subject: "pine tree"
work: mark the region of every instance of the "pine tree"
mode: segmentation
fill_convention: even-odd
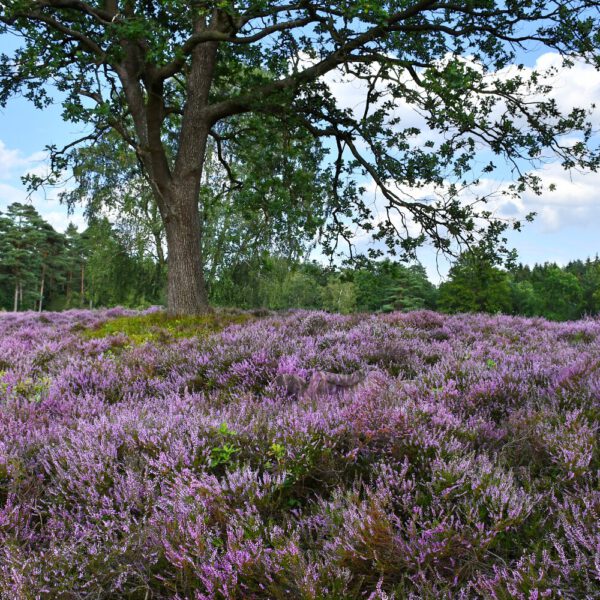
[[[45,293],[47,290],[47,285],[49,281],[55,284],[59,284],[64,280],[67,263],[67,257],[65,252],[66,240],[64,235],[54,230],[51,225],[47,223],[40,218],[37,224],[42,235],[37,248],[40,263],[39,286],[39,298],[37,302],[37,309],[39,313],[43,310]]]
[[[42,258],[39,250],[44,240],[45,236],[41,226],[43,221],[33,206],[20,203],[13,203],[8,208],[2,220],[2,233],[0,241],[0,277],[4,283],[13,289],[13,310],[17,311],[26,306],[33,308],[36,298],[36,290],[39,274],[41,270]]]

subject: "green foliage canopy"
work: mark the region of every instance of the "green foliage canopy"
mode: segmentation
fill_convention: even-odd
[[[508,313],[511,309],[511,292],[508,274],[496,267],[487,259],[476,252],[464,253],[449,272],[449,280],[440,286],[439,297],[439,306],[443,311],[452,313],[461,312],[488,312],[492,313],[503,312]]]
[[[487,236],[496,248],[507,225],[476,202],[467,205],[460,200],[460,189],[473,181],[473,165],[483,147],[515,167],[514,193],[540,188],[540,181],[525,168],[549,151],[567,167],[596,168],[598,155],[590,146],[592,128],[585,109],[561,113],[542,74],[525,70],[517,61],[517,51],[540,46],[562,53],[568,66],[576,57],[598,65],[599,32],[596,1],[576,0],[565,4],[556,0],[474,1],[459,3],[443,0],[349,0],[326,2],[275,0],[142,1],[92,0],[5,0],[0,6],[0,31],[19,34],[23,46],[0,59],[0,106],[19,93],[41,108],[51,102],[50,81],[63,95],[64,119],[85,125],[89,134],[76,141],[92,145],[114,131],[137,157],[158,204],[162,221],[172,229],[167,241],[177,253],[168,275],[182,285],[180,266],[191,252],[200,262],[199,235],[185,232],[200,190],[208,138],[224,126],[243,131],[242,115],[253,114],[257,120],[274,120],[282,130],[303,130],[331,147],[331,177],[323,242],[326,251],[337,252],[340,237],[351,241],[357,227],[368,232],[388,250],[409,255],[429,237],[436,249],[449,252],[454,241],[468,244]],[[322,78],[336,71],[364,84],[365,102],[360,114],[341,105]],[[368,175],[381,191],[384,218],[374,222],[373,211],[356,181]],[[443,197],[414,199],[401,190],[450,182]],[[73,160],[73,143],[64,148],[51,148],[54,178]],[[423,128],[402,121],[396,111],[400,102],[423,116]],[[188,305],[169,287],[181,310],[192,310],[204,295],[190,295]],[[518,67],[504,78],[494,74],[512,64]],[[498,167],[492,160],[483,170],[488,174]],[[200,269],[191,287],[203,285]],[[283,194],[286,209],[294,200]],[[381,244],[371,249],[374,255],[382,252]],[[175,243],[189,235],[181,249]]]

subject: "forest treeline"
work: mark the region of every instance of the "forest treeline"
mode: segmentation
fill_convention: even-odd
[[[575,319],[600,312],[600,259],[576,260],[563,267],[550,263],[532,266],[518,265],[506,270],[473,253],[464,253],[450,270],[448,280],[437,287],[428,280],[425,269],[419,264],[407,265],[389,260],[369,261],[352,268],[330,267],[288,256],[274,255],[264,250],[259,253],[245,255],[239,260],[230,259],[207,274],[211,302],[217,306],[278,309],[297,308],[320,309],[344,313],[367,311],[376,312],[427,308],[449,313],[482,312],[544,317],[556,320]],[[56,232],[30,204],[13,203],[0,216],[0,308],[4,310],[60,310],[79,307],[123,306],[141,308],[165,302],[167,266],[165,256],[152,251],[152,244],[137,231],[134,235],[127,227],[116,227],[106,218],[91,219],[86,230],[80,233],[74,225],[69,225],[64,233]]]

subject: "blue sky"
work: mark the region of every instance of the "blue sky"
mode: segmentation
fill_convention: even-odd
[[[526,226],[522,233],[510,235],[510,242],[517,250],[521,261],[530,264],[552,260],[564,265],[571,259],[584,258],[600,253],[600,174],[565,173],[555,164],[549,163],[540,172],[544,181],[556,184],[557,190],[540,198],[528,193],[520,202],[496,207],[501,213],[513,216],[522,216],[531,211],[538,213],[537,221]],[[77,126],[62,121],[60,105],[54,105],[40,112],[23,98],[13,98],[5,109],[0,109],[0,211],[13,201],[25,201],[27,193],[19,178],[29,171],[44,171],[44,146],[54,144],[61,146],[81,134]],[[584,64],[577,64],[573,70],[566,72],[561,71],[556,81],[556,99],[564,107],[576,105],[586,107],[595,102],[600,104],[600,74]],[[39,211],[56,229],[63,230],[71,220],[81,227],[85,227],[81,210],[68,217],[66,208],[56,201],[56,190],[48,190],[46,194],[37,194],[31,199]],[[443,259],[437,264],[433,253],[425,249],[420,256],[432,280],[437,281],[446,273],[448,265]],[[354,86],[335,84],[332,77],[332,85],[341,102],[359,109],[361,92]],[[540,67],[558,63],[556,55],[537,53],[524,57],[526,65]],[[14,38],[0,37],[0,51],[8,51],[14,44]],[[508,182],[497,177],[482,184],[494,189],[500,188]],[[600,130],[600,118],[595,117]]]

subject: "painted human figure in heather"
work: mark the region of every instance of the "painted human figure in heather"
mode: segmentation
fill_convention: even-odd
[[[339,374],[322,371],[314,371],[308,380],[298,375],[292,374],[280,374],[276,376],[274,383],[285,390],[286,396],[301,399],[315,399],[319,397],[330,395],[337,395],[355,388],[365,380],[367,374],[363,369],[350,374]]]

